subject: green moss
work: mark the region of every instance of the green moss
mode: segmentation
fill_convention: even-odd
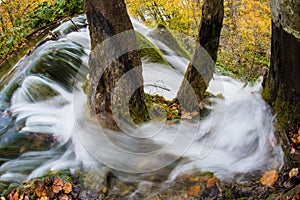
[[[269,81],[269,77],[268,77],[266,78],[265,79],[263,84],[264,86],[262,92],[262,96],[265,101],[269,103],[270,103],[271,99],[270,92]]]
[[[141,58],[142,58],[149,61],[149,62],[165,64],[168,65],[168,63],[165,59],[160,51],[144,36],[140,33],[136,31],[136,34],[139,51]]]
[[[281,101],[278,97],[273,105],[274,111],[277,115],[276,119],[277,121],[277,126],[279,130],[279,131],[283,132],[284,131],[290,131],[293,127],[296,124],[300,122],[298,121],[300,110],[300,103],[294,103],[287,101]]]
[[[84,80],[81,86],[82,89],[85,94],[89,94],[91,86],[91,80],[89,79],[89,75],[88,78]]]
[[[165,25],[161,24],[158,24],[156,29],[155,30],[153,35],[152,36],[153,38],[158,39],[168,46],[171,49],[179,56],[183,57],[189,60],[191,60],[191,56],[187,50],[181,45],[180,45],[178,41],[171,32],[167,29]]]
[[[156,95],[147,94],[147,92],[145,95],[146,105],[151,114],[150,113],[151,119],[151,120],[158,121],[167,118],[167,120],[175,122],[179,122],[178,121],[181,117],[180,118],[180,113],[178,109],[173,109],[173,106],[176,106],[176,103],[174,103],[171,101],[166,100],[165,98],[156,94]]]
[[[19,83],[15,81],[11,83],[7,88],[6,90],[5,88],[5,92],[4,92],[7,98],[10,99],[13,94],[18,87],[19,87]]]

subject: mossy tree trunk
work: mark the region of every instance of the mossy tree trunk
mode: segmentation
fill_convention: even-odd
[[[177,95],[178,100],[182,106],[185,111],[189,112],[200,109],[198,107],[200,101],[204,99],[205,92],[211,79],[213,75],[215,63],[217,59],[217,55],[219,43],[220,34],[222,26],[224,13],[224,0],[205,0],[202,9],[202,17],[197,40],[197,44],[195,52],[185,74],[184,79]]]
[[[268,77],[264,80],[264,87],[263,96],[268,103],[272,106],[273,110],[276,115],[277,127],[282,139],[285,151],[286,151],[286,159],[288,166],[295,167],[300,164],[298,157],[289,153],[290,149],[290,132],[298,133],[300,122],[300,1],[284,0],[271,0],[272,20],[272,28],[271,51],[271,64]]]
[[[96,114],[102,125],[114,129],[118,129],[118,125],[123,122],[128,123],[135,123],[142,122],[148,119],[148,114],[144,99],[143,83],[141,63],[138,51],[135,33],[123,0],[85,0],[84,2],[89,26],[91,41],[91,52],[89,62],[91,77],[91,85],[89,93],[89,106],[92,114]]]

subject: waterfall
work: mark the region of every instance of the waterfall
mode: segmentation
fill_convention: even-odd
[[[2,113],[0,123],[0,182],[19,182],[44,175],[47,171],[69,169],[74,172],[79,166],[96,166],[100,163],[117,170],[132,173],[142,173],[161,169],[181,157],[180,161],[169,175],[168,181],[172,181],[179,175],[191,170],[211,171],[222,180],[229,180],[244,174],[271,169],[279,169],[283,163],[283,155],[282,150],[275,137],[273,123],[274,118],[268,106],[263,100],[260,94],[261,88],[261,82],[244,87],[244,83],[232,78],[216,74],[210,83],[208,90],[217,97],[221,94],[223,98],[212,97],[209,104],[203,105],[211,110],[210,114],[197,122],[183,121],[177,124],[167,124],[163,122],[150,122],[129,130],[134,134],[106,130],[98,125],[97,120],[90,118],[86,110],[86,96],[80,87],[88,74],[87,62],[90,51],[89,38],[85,16],[80,16],[72,19],[80,29],[76,31],[70,22],[66,22],[52,32],[60,36],[58,40],[45,40],[28,55],[21,59],[8,75],[9,79],[0,83],[2,87],[1,96]],[[162,54],[169,64],[155,63],[143,60],[143,74],[146,92],[161,95],[168,99],[174,99],[183,79],[183,75],[189,61],[187,58],[179,56],[173,49],[158,39],[153,30],[134,20],[134,27],[152,43]],[[156,84],[164,86],[167,90],[152,86]]]

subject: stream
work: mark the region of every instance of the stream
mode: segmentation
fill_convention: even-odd
[[[131,128],[125,129],[135,133],[119,132],[106,130],[99,125],[96,120],[89,117],[86,107],[87,99],[81,87],[88,74],[88,58],[90,51],[90,41],[85,16],[80,16],[72,19],[76,26],[70,21],[65,22],[51,32],[57,35],[59,39],[45,38],[27,55],[22,58],[0,81],[0,106],[1,110],[0,121],[0,183],[11,184],[17,184],[43,175],[49,171],[66,170],[74,172],[80,167],[89,168],[96,168],[100,165],[125,173],[132,174],[153,173],[176,162],[167,175],[166,182],[171,182],[180,175],[192,170],[211,171],[222,181],[243,180],[248,174],[274,169],[280,169],[283,164],[283,152],[275,137],[273,124],[274,118],[269,107],[261,97],[261,80],[253,85],[247,85],[235,79],[215,73],[207,91],[224,98],[210,98],[211,103],[203,105],[212,111],[198,122],[190,122],[184,119],[180,123],[170,124],[154,121],[138,126],[132,130]],[[179,56],[172,48],[156,37],[154,30],[132,19],[135,30],[139,32],[151,42],[162,54],[169,65],[156,63],[143,59],[143,72],[145,91],[152,94],[159,94],[170,100],[174,98],[183,79],[183,75],[189,62],[187,58]],[[169,90],[154,86],[161,86]],[[136,179],[134,174],[131,179]]]

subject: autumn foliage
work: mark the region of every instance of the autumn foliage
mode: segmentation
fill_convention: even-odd
[[[246,79],[246,81],[250,80],[258,76],[263,74],[269,65],[270,49],[270,37],[271,33],[270,26],[271,18],[270,14],[269,1],[265,0],[224,0],[224,12],[225,12],[217,65],[220,72],[225,74],[228,70],[237,77]],[[201,9],[203,1],[195,0],[158,0],[154,1],[146,0],[126,0],[130,14],[147,25],[154,26],[159,23],[165,24],[173,31],[184,34],[195,39],[196,38],[201,19]]]

